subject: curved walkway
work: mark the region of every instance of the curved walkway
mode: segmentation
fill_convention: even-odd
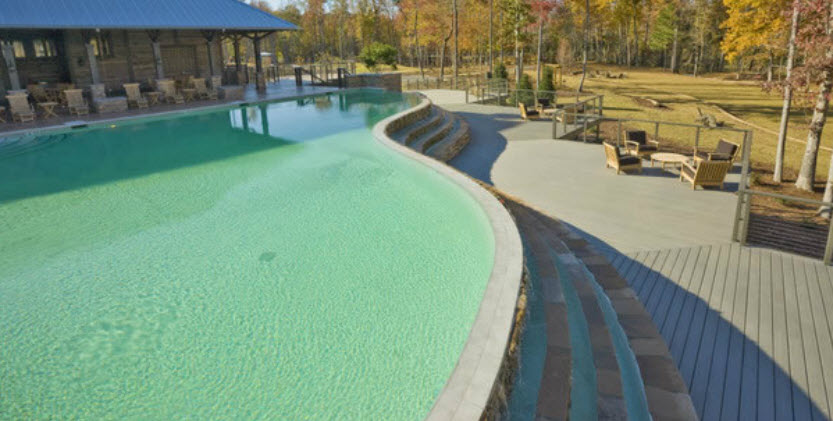
[[[735,207],[737,174],[729,175],[729,192],[692,190],[674,175],[648,167],[642,176],[618,176],[604,167],[604,153],[599,145],[547,139],[551,129],[548,122],[521,122],[513,108],[447,103],[442,105],[467,119],[472,129],[471,144],[450,164],[558,218],[604,254],[637,293],[664,338],[692,396],[699,417],[711,420],[764,419],[818,420],[832,417],[833,391],[833,271],[817,261],[779,252],[738,246],[729,241]]]

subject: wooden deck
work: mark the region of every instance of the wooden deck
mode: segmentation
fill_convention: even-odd
[[[721,244],[621,254],[613,258],[613,264],[633,287],[668,344],[674,359],[688,385],[696,409],[702,420],[830,420],[833,392],[833,269],[815,260],[765,249],[742,247],[736,244]]]
[[[738,174],[729,174],[729,191],[693,191],[674,176],[656,168],[646,168],[642,175],[618,175],[604,168],[604,156],[601,146],[572,141],[552,141],[550,122],[520,122],[516,110],[468,104],[447,106],[468,120],[472,128],[472,142],[451,164],[563,221],[607,256],[638,294],[667,343],[687,385],[701,420],[824,420],[833,418],[833,268],[824,266],[820,261],[767,249],[743,247],[729,241],[737,196],[730,189]]]

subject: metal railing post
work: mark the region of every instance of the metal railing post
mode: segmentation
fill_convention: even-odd
[[[829,265],[833,259],[833,216],[829,223],[828,232],[825,250],[824,254],[823,261],[825,265]]]
[[[658,141],[659,137],[659,130],[660,124],[658,121],[656,124],[655,122],[654,140],[657,141]]]
[[[696,130],[695,143],[695,147],[694,149],[695,151],[699,150],[699,144],[701,128],[700,126],[697,126]]]
[[[620,119],[618,119],[617,140],[617,147],[621,147],[622,135],[622,120]]]

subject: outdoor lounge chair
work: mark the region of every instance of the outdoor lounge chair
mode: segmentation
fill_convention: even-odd
[[[184,103],[184,97],[180,94],[176,92],[175,81],[168,79],[160,79],[156,81],[157,90],[162,93],[162,98],[165,102],[172,103],[180,104]]]
[[[732,162],[723,160],[724,161],[701,161],[696,163],[696,167],[687,163],[683,163],[680,174],[680,181],[690,181],[693,190],[696,186],[707,187],[719,187],[722,189],[726,175],[732,166]]]
[[[196,92],[196,96],[201,99],[209,99],[216,100],[218,97],[217,91],[213,88],[209,89],[206,85],[206,80],[203,78],[195,78],[191,80]]]
[[[141,97],[140,86],[138,83],[130,83],[126,84],[123,84],[126,94],[127,98],[128,106],[132,106],[136,108],[148,108],[148,99]]]
[[[699,151],[695,151],[694,156],[695,161],[727,161],[733,164],[741,147],[738,144],[721,139],[720,139],[717,146],[713,152]]]
[[[625,147],[628,154],[639,157],[645,156],[649,156],[654,153],[658,152],[659,146],[659,142],[654,140],[648,140],[646,132],[639,130],[633,131],[626,131],[625,143]]]
[[[619,175],[623,171],[634,169],[641,173],[642,171],[642,161],[640,157],[636,156],[622,156],[617,146],[604,141],[605,154],[606,156],[606,168],[614,168]]]
[[[89,106],[86,101],[83,97],[83,91],[80,89],[65,89],[63,92],[66,99],[67,106],[69,110],[70,114],[74,114],[80,116],[89,114]]]
[[[98,113],[108,113],[123,112],[128,109],[127,97],[106,97],[106,88],[104,84],[92,84],[90,88],[93,109]]]
[[[526,105],[524,103],[520,102],[519,103],[520,114],[522,118],[522,119],[526,120],[539,118],[540,114],[538,110],[528,110]]]
[[[21,122],[34,121],[36,115],[34,109],[28,101],[28,95],[22,94],[18,94],[14,95],[9,95],[6,97],[9,103],[12,120]]]

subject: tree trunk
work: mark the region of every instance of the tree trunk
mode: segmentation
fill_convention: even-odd
[[[767,82],[771,84],[773,77],[773,73],[774,57],[771,48],[768,52],[767,76]]]
[[[453,30],[449,32],[448,36],[444,37],[442,44],[440,58],[440,83],[444,82],[445,57],[445,53],[447,46],[447,44],[453,34]]]
[[[538,34],[537,54],[536,75],[536,89],[539,90],[541,89],[541,72],[542,50],[542,37],[543,17],[539,17]]]
[[[493,43],[493,18],[494,0],[490,0],[489,3],[489,48],[488,61],[490,75],[494,71],[493,62],[493,50],[494,52]]]
[[[819,94],[810,125],[810,130],[808,134],[808,148],[812,137],[816,141],[816,154],[826,120],[826,116],[829,106],[829,97],[833,83],[833,71],[828,65],[822,73],[822,79],[819,88]],[[827,202],[833,201],[833,169],[829,169],[824,193],[823,200]],[[833,2],[830,2],[828,13],[826,29],[826,35],[829,39],[833,38]],[[831,215],[830,207],[822,207],[818,212],[829,219]],[[824,55],[828,64],[833,60],[833,50],[828,49]],[[809,179],[811,187],[814,180]],[[802,162],[802,170],[804,170],[804,162]],[[833,161],[833,155],[830,160]]]
[[[640,64],[639,59],[640,55],[639,50],[638,25],[636,11],[634,9],[633,22],[634,48],[634,63],[637,68]]]
[[[458,62],[459,58],[458,43],[458,17],[457,0],[452,0],[452,28],[454,40],[453,74],[453,78],[452,85],[453,89],[457,89],[457,80],[459,76],[459,71]]]
[[[826,120],[826,113],[829,105],[828,96],[831,90],[832,79],[833,73],[826,71],[822,73],[823,79],[819,86],[819,91],[813,115],[810,124],[801,168],[795,184],[797,188],[807,191],[812,191],[815,178],[817,158],[822,131]],[[825,195],[826,197],[832,180],[828,180]],[[828,52],[828,56],[833,55]]]
[[[624,36],[623,38],[625,43],[626,51],[626,65],[629,69],[631,66],[632,61],[631,58],[631,44],[629,40],[629,34],[628,36],[629,28],[629,24],[627,23],[626,22]]]
[[[785,148],[792,95],[792,87],[788,82],[785,87],[781,118],[779,129],[773,179],[776,182],[781,183],[783,180],[783,169]],[[786,65],[786,78],[789,80],[794,63],[795,47],[795,39],[797,31],[799,14],[799,0],[794,0],[793,7]]]
[[[670,70],[673,74],[677,72],[677,67],[678,45],[678,28],[679,27],[675,26],[674,31],[673,43],[672,48]]]
[[[585,9],[584,30],[582,52],[582,74],[578,88],[578,92],[583,92],[583,88],[586,77],[587,70],[588,46],[589,27],[590,11],[590,5],[589,0],[585,0]]]

